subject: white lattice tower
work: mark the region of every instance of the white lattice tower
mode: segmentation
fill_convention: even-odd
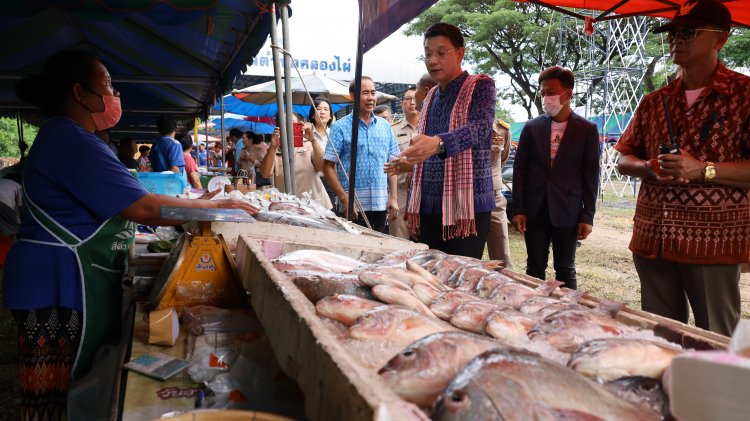
[[[643,96],[642,85],[648,60],[645,49],[647,31],[645,17],[634,17],[607,21],[607,57],[611,58],[605,61],[606,82],[605,86],[603,114],[605,120],[601,134],[605,140],[613,136],[618,137],[624,130],[627,123],[625,116],[632,116]],[[619,197],[636,193],[636,179],[621,174],[617,171],[616,164],[619,155],[610,142],[605,142],[602,149],[601,176],[600,184],[602,191],[611,190]]]
[[[585,106],[584,111],[578,110],[584,117],[602,116],[602,129],[600,133],[602,143],[600,192],[610,191],[621,197],[626,194],[636,194],[637,180],[622,175],[617,171],[616,164],[619,154],[613,149],[614,143],[606,141],[611,138],[617,138],[624,131],[627,120],[621,117],[633,114],[643,95],[642,84],[648,59],[645,49],[646,35],[646,18],[640,17],[608,20],[595,24],[595,33],[591,36],[583,35],[584,21],[561,15],[560,40],[567,39],[568,31],[575,31],[575,45],[562,45],[558,60],[563,64],[571,49],[576,49],[581,55],[586,57],[591,65],[576,71],[576,84],[575,95]],[[577,11],[593,17],[599,12]]]

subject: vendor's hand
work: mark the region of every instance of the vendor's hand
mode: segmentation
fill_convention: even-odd
[[[527,219],[526,215],[516,215],[512,218],[512,222],[515,228],[519,233],[523,234],[525,233],[527,229],[526,225]]]
[[[270,144],[269,148],[278,148],[280,145],[280,129],[276,126],[272,135]]]
[[[706,165],[705,163],[698,160],[688,153],[681,149],[679,155],[675,154],[663,154],[658,156],[658,161],[661,174],[656,179],[662,182],[683,183],[687,183],[691,181],[703,181],[703,171]]]
[[[411,171],[413,167],[413,164],[409,162],[403,157],[399,157],[396,159],[385,163],[383,169],[386,174],[391,175],[397,175],[407,173]]]
[[[225,209],[241,209],[245,211],[250,215],[254,215],[258,213],[260,209],[248,202],[243,200],[233,199],[227,199],[225,200],[218,200],[213,202],[217,204],[217,207]]]
[[[578,223],[577,228],[578,237],[576,238],[579,240],[585,240],[593,230],[593,226],[589,224],[585,223]]]
[[[345,218],[348,218],[348,207],[349,201],[348,194],[345,193],[343,196],[339,196],[339,199],[341,207],[341,211]],[[355,204],[353,208],[354,216],[351,220],[357,220],[358,218],[358,212]]]
[[[417,134],[411,140],[411,145],[401,153],[401,157],[405,158],[412,164],[421,162],[425,160],[436,153],[440,138],[437,136],[428,136],[421,134]]]
[[[388,220],[392,221],[397,219],[398,218],[399,208],[398,204],[397,199],[393,198],[388,200],[387,209],[387,216]]]
[[[311,123],[307,122],[304,126],[303,131],[304,137],[309,140],[313,140],[313,126]]]
[[[205,193],[198,198],[198,199],[209,200],[216,196],[221,190],[222,189],[216,189],[216,190],[208,192]]]

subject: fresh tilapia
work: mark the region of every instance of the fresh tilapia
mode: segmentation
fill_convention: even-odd
[[[377,298],[386,303],[390,304],[399,305],[416,311],[428,317],[434,317],[434,315],[427,306],[418,299],[410,289],[402,289],[398,287],[387,285],[377,285],[372,287],[372,294]]]
[[[348,326],[352,325],[357,318],[366,312],[372,309],[383,305],[383,302],[366,299],[356,296],[340,294],[324,297],[315,304],[316,310],[319,315],[338,321]]]
[[[371,292],[369,287],[363,284],[357,279],[338,279],[317,275],[310,276],[297,276],[292,278],[292,281],[309,300],[314,303],[325,297],[336,294],[352,295],[369,299],[373,299]]]
[[[467,266],[466,262],[458,256],[449,256],[438,261],[431,271],[442,284],[446,284],[447,280],[457,271]],[[474,264],[475,267],[478,264]]]
[[[519,309],[523,302],[533,296],[548,296],[558,287],[565,284],[560,281],[546,281],[534,289],[518,283],[510,283],[497,287],[488,298],[493,302],[500,305],[504,305]]]
[[[412,287],[412,290],[417,298],[425,305],[430,306],[434,301],[442,292],[430,284],[426,283],[422,284],[417,284]]]
[[[605,390],[599,385],[570,369],[545,359],[535,354],[510,348],[488,351],[476,357],[465,366],[439,397],[432,415],[433,420],[494,420],[527,421],[542,419],[573,420],[589,420],[596,419],[626,421],[640,421],[659,420],[658,416],[646,409],[621,400]]]
[[[438,256],[445,256],[444,252],[437,250],[410,249],[406,250],[400,250],[386,255],[380,258],[377,263],[384,266],[395,266],[404,263],[408,260],[414,259],[415,262],[419,262],[423,260],[432,259]]]
[[[518,310],[525,314],[534,314],[551,304],[566,303],[577,303],[582,296],[586,294],[586,291],[574,290],[570,290],[561,297],[557,298],[549,296],[534,296],[529,298],[522,303]]]
[[[602,299],[599,304],[599,308],[591,308],[575,302],[570,301],[563,301],[553,302],[546,305],[533,314],[536,318],[541,319],[559,311],[568,310],[597,311],[603,314],[609,315],[611,317],[615,317],[621,309],[625,307],[625,303],[620,303],[604,299]]]
[[[599,311],[571,309],[559,311],[548,316],[541,320],[529,333],[530,338],[544,340],[557,349],[564,352],[573,352],[578,346],[590,340],[618,336],[635,333],[635,329],[628,326]]]
[[[310,272],[327,273],[332,271],[329,267],[324,265],[315,263],[307,262],[281,262],[275,261],[271,264],[273,264],[274,268],[282,272],[289,274],[290,272],[303,271]],[[343,273],[341,272],[335,272],[338,273]]]
[[[391,305],[378,307],[368,311],[358,318],[350,328],[349,332],[350,336],[356,339],[374,339],[385,341],[396,342],[404,346],[430,334],[455,330],[452,326],[435,318],[425,316],[413,310]]]
[[[366,270],[368,271],[359,272],[358,279],[364,284],[372,287],[378,285],[387,285],[395,287],[406,290],[411,289],[408,285],[390,276],[380,272],[371,270]]]
[[[364,265],[363,262],[346,256],[335,253],[322,250],[297,250],[280,256],[274,260],[274,263],[278,262],[283,263],[308,263],[315,264],[327,267],[332,271],[343,272],[347,272]]]
[[[668,344],[644,339],[626,338],[608,338],[591,340],[579,346],[571,356],[568,366],[581,373],[596,380],[604,382],[616,380],[623,377],[639,376],[659,379],[670,364],[673,358],[684,351],[678,347]]]
[[[286,225],[297,226],[332,231],[344,231],[340,226],[332,224],[323,219],[313,216],[297,214],[293,214],[285,212],[265,211],[260,211],[254,216],[258,221]]]
[[[528,333],[536,324],[536,320],[514,309],[506,307],[494,310],[488,314],[485,320],[486,322],[484,329],[487,334],[495,338],[520,346],[525,345],[528,340]]]
[[[669,399],[660,381],[652,378],[644,377],[626,377],[604,384],[605,389],[624,400],[637,405],[641,405],[660,415],[663,420],[674,419],[670,415],[670,408]]]
[[[313,216],[317,216],[316,210],[309,206],[300,203],[289,201],[273,201],[268,205],[268,210],[274,212],[282,212],[291,214]]]
[[[454,311],[450,319],[450,323],[455,326],[462,329],[477,333],[484,333],[487,316],[494,310],[501,308],[493,303],[482,301],[470,301],[459,305]]]
[[[404,399],[425,408],[431,406],[437,397],[451,381],[462,367],[473,358],[486,351],[503,346],[502,344],[489,338],[462,332],[445,332],[430,335],[416,341],[405,348],[396,356],[391,359],[379,372],[380,376],[393,391]]]
[[[457,271],[447,280],[446,285],[452,288],[466,292],[470,292],[474,289],[481,278],[486,275],[496,273],[482,267],[466,267]]]
[[[460,304],[471,301],[476,301],[477,297],[469,294],[456,291],[446,291],[448,292],[441,293],[429,307],[432,312],[438,317],[444,320],[449,320],[451,317],[454,311]]]
[[[411,271],[417,274],[423,278],[431,285],[440,290],[444,291],[448,289],[441,281],[429,272],[416,263],[410,261],[406,261],[406,268]]]
[[[479,280],[472,293],[480,298],[489,299],[493,292],[497,287],[510,283],[516,283],[512,279],[500,273],[495,272],[495,273],[490,274],[483,277]]]
[[[418,274],[410,270],[404,268],[390,267],[382,267],[375,270],[381,273],[389,276],[413,288],[415,284],[423,283],[421,284],[429,283],[428,281]]]

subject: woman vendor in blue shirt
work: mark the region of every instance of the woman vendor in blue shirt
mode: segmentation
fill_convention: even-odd
[[[136,224],[173,225],[181,222],[160,218],[160,206],[203,208],[240,208],[253,215],[258,210],[247,202],[234,200],[220,201],[182,199],[149,193],[126,169],[103,141],[94,134],[95,130],[106,130],[117,124],[121,115],[119,92],[113,88],[108,70],[93,54],[81,51],[65,51],[52,56],[46,63],[42,74],[25,78],[16,85],[18,98],[41,108],[50,117],[40,129],[23,167],[24,193],[24,214],[17,241],[8,256],[3,277],[3,305],[12,311],[19,333],[19,370],[23,419],[65,419],[66,399],[71,380],[83,376],[89,369],[94,354],[102,345],[119,342],[122,294],[120,281]],[[68,165],[75,161],[87,165]]]

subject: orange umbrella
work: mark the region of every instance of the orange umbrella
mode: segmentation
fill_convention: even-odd
[[[604,12],[593,19],[595,22],[619,18],[635,16],[646,16],[672,18],[681,7],[696,0],[573,0],[519,0],[544,6],[585,20],[583,15],[562,8],[573,8],[595,10],[600,10]],[[721,0],[730,11],[734,25],[750,28],[750,1],[740,0]]]

